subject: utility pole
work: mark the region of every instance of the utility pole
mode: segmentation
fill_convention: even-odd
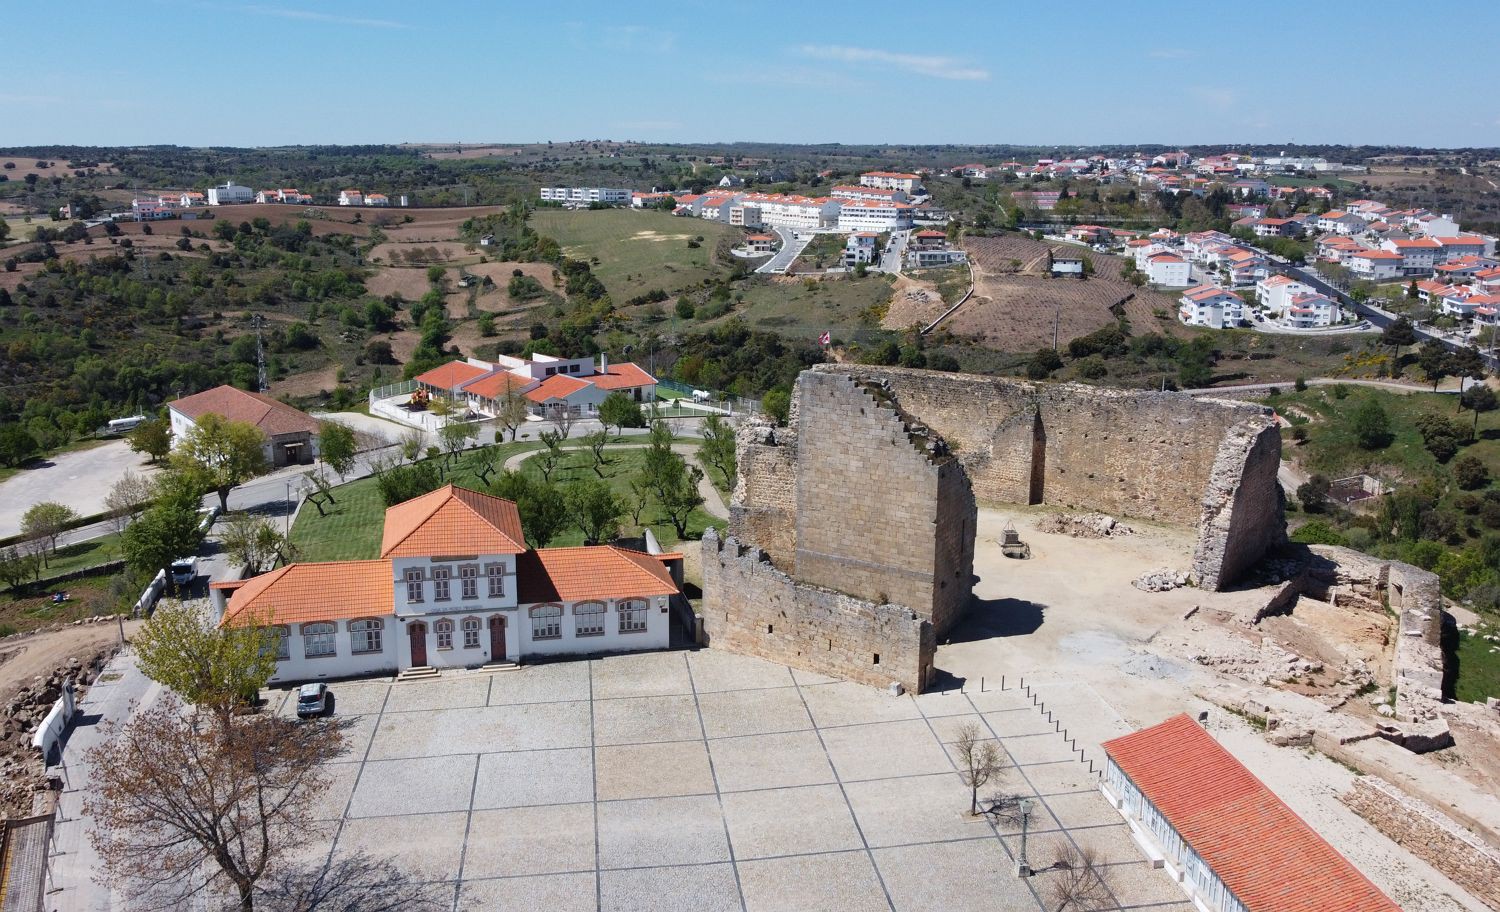
[[[263,347],[262,329],[264,320],[261,314],[257,313],[253,317],[253,323],[256,334],[256,348],[258,380],[258,391],[263,394],[268,391],[268,382]]]

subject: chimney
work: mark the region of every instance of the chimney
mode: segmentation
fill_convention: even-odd
[[[599,359],[599,373],[604,374],[608,374],[608,360],[607,353],[601,351]]]

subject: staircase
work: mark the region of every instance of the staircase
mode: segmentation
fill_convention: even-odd
[[[519,671],[521,667],[519,664],[509,661],[501,661],[488,663],[479,667],[476,671],[486,674],[494,674],[508,672]]]
[[[415,666],[399,672],[395,679],[397,683],[435,679],[439,677],[440,673],[437,669],[430,666]]]

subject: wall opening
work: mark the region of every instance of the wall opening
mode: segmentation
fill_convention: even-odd
[[[1034,414],[1028,499],[1028,505],[1038,505],[1044,503],[1046,435],[1039,410]]]
[[[880,665],[880,654],[876,652],[873,656],[873,660],[872,664],[876,665]]]

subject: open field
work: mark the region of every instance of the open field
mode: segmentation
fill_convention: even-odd
[[[23,182],[28,174],[35,174],[44,181],[53,177],[79,177],[91,170],[100,175],[114,174],[116,171],[111,163],[101,161],[96,167],[88,169],[81,168],[73,169],[68,167],[69,162],[65,159],[4,156],[0,159],[0,174],[6,175],[10,181]],[[50,163],[48,168],[38,168],[37,164],[43,161]]]
[[[100,573],[89,575],[60,584],[48,591],[28,591],[20,596],[10,592],[0,593],[0,636],[32,630],[59,622],[68,622],[101,614],[112,614],[120,610],[120,605],[110,591],[110,584],[113,574]],[[69,597],[65,602],[54,604],[51,599],[53,591],[65,591]]]
[[[600,260],[592,269],[617,303],[658,288],[671,293],[723,274],[728,271],[713,259],[720,239],[741,237],[741,229],[710,221],[676,217],[663,213],[624,209],[588,210],[539,209],[531,216],[531,225],[538,233],[556,239],[570,257]],[[704,239],[697,248],[688,247],[689,242],[700,236]]]
[[[741,318],[751,327],[811,342],[825,329],[843,341],[862,340],[875,336],[892,294],[892,284],[888,277],[872,273],[863,278],[848,276],[810,277],[760,277],[738,286],[744,297],[724,319]]]

